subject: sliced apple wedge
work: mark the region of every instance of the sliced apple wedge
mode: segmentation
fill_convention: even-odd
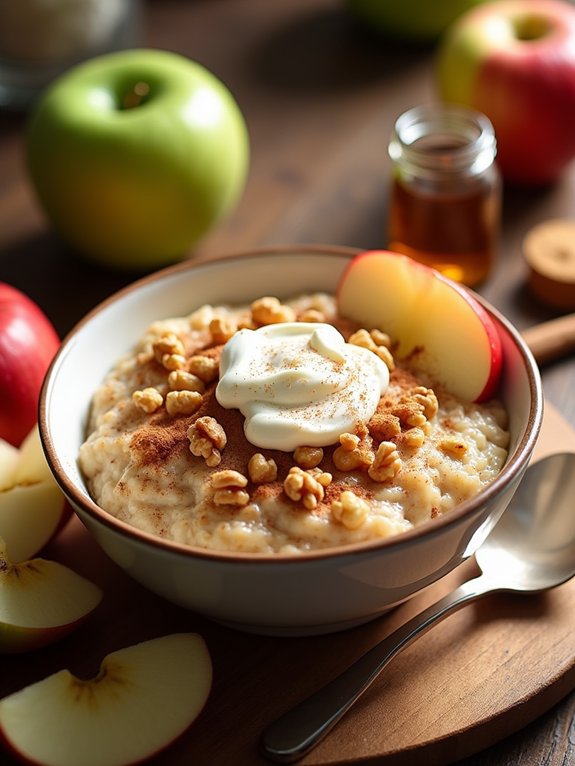
[[[53,477],[44,456],[37,426],[35,426],[22,444],[19,450],[6,442],[0,442],[0,460],[2,464],[0,471],[0,536],[4,541],[11,561],[15,562],[28,560],[37,554],[61,528],[71,515],[71,509]]]
[[[208,699],[212,681],[212,667],[209,653],[203,640],[198,634],[180,633],[157,638],[113,652],[103,660],[99,674],[91,680],[80,680],[65,669],[0,701],[0,734],[13,752],[28,763],[56,766],[120,766],[142,762],[164,749],[177,738],[193,723]]]
[[[502,344],[496,325],[487,312],[467,289],[445,277],[438,272],[403,255],[387,251],[370,251],[356,256],[342,275],[336,292],[339,313],[369,329],[378,328],[389,334],[396,347],[395,352],[399,359],[409,358],[415,368],[425,371],[455,395],[466,401],[483,401],[494,395],[499,381],[502,365]]]
[[[101,601],[102,595],[100,588],[68,568],[54,561],[38,559],[12,564],[7,555],[4,542],[0,539],[0,653],[11,653],[27,651],[52,643],[73,630],[92,612]]]

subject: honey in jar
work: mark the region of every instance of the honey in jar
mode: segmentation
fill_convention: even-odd
[[[499,237],[501,182],[495,162],[496,142],[492,124],[483,114],[462,107],[438,104],[415,108],[405,113],[397,120],[388,148],[393,167],[388,226],[388,248],[406,254],[454,279],[470,286],[476,285],[487,277],[494,263]]]

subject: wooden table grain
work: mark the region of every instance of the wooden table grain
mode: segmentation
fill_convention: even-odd
[[[239,101],[248,123],[252,149],[250,173],[245,193],[236,209],[189,254],[194,259],[207,259],[264,245],[298,243],[330,243],[366,248],[385,247],[389,165],[385,147],[395,118],[409,107],[435,99],[433,47],[417,47],[381,39],[352,24],[339,0],[149,0],[144,5],[144,42],[148,45],[180,52],[204,64],[227,84]],[[0,113],[0,279],[21,288],[44,308],[62,336],[95,304],[139,275],[108,272],[81,261],[54,233],[36,205],[27,174],[23,152],[26,116]],[[558,315],[534,301],[527,288],[527,269],[521,257],[521,243],[527,231],[538,222],[557,217],[575,217],[575,164],[556,185],[537,190],[505,188],[503,226],[499,257],[492,276],[478,289],[521,329]],[[485,751],[458,763],[462,766],[564,766],[575,763],[575,693],[571,694],[537,721]],[[544,369],[545,394],[575,426],[575,360],[563,359]]]

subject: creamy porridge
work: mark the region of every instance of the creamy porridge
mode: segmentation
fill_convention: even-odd
[[[158,321],[150,326],[131,354],[118,362],[93,397],[86,439],[80,450],[80,465],[94,499],[109,513],[140,529],[181,543],[219,550],[259,553],[291,553],[389,537],[441,515],[490,484],[505,463],[508,440],[506,411],[497,400],[480,405],[464,403],[394,360],[392,346],[384,332],[364,330],[337,316],[333,297],[318,293],[284,303],[265,297],[244,308],[204,306],[187,317]]]

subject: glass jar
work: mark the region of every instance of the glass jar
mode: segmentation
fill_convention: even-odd
[[[501,180],[495,163],[496,141],[491,122],[481,113],[456,105],[433,104],[410,109],[397,119],[389,145],[389,154],[393,162],[393,171],[388,224],[388,249],[406,254],[454,279],[470,286],[478,284],[489,274],[494,262],[499,236],[501,209]]]
[[[85,59],[108,52],[133,47],[140,43],[140,0],[0,0],[0,109],[27,110],[41,91],[52,80],[68,68]]]

